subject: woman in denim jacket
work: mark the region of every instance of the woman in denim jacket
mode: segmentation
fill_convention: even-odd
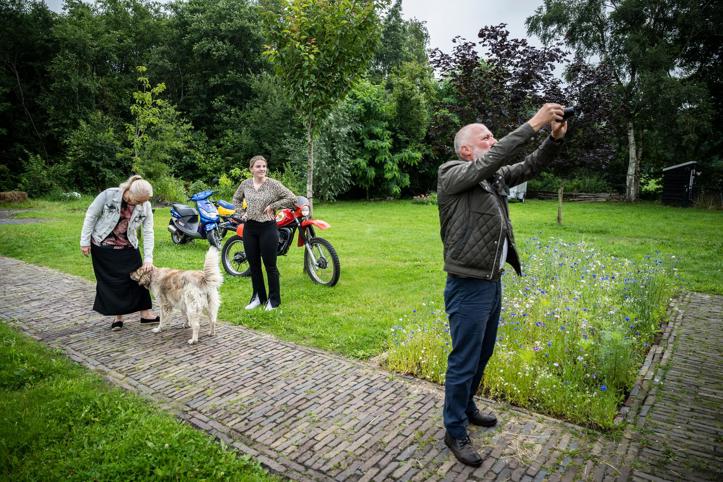
[[[91,257],[97,283],[96,288],[96,296],[93,309],[101,314],[115,317],[111,327],[114,332],[123,328],[123,315],[140,311],[141,323],[154,323],[160,320],[151,311],[152,304],[149,292],[131,279],[130,273],[141,267],[147,270],[152,266],[154,241],[153,214],[149,200],[153,194],[152,185],[138,175],[134,175],[118,187],[107,189],[97,196],[86,212],[80,239],[81,254]],[[142,261],[139,249],[138,230],[142,227],[144,255]]]

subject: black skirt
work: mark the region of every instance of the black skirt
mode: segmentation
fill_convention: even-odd
[[[130,278],[130,274],[143,265],[139,250],[134,248],[118,249],[91,244],[91,253],[93,266],[97,283],[96,288],[96,295],[93,310],[105,316],[128,314],[152,308],[151,298],[147,289],[141,286]]]

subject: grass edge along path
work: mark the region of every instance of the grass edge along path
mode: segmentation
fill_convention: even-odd
[[[255,481],[280,480],[266,473],[249,455],[239,455],[214,439],[154,407],[152,403],[136,395],[111,386],[98,375],[72,362],[60,351],[49,348],[11,327],[6,320],[0,320],[0,479],[7,480],[175,480],[190,479]]]

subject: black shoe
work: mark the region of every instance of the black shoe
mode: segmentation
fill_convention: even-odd
[[[497,423],[497,418],[493,415],[485,415],[478,411],[476,411],[470,414],[466,414],[470,423],[477,426],[488,427],[494,427]]]
[[[463,439],[456,439],[450,436],[448,432],[445,435],[444,442],[460,462],[466,465],[474,467],[479,467],[483,461],[479,454],[472,445],[470,438],[467,436]]]
[[[158,323],[160,320],[160,316],[156,316],[155,318],[150,318],[152,319],[140,317],[140,322],[141,324],[145,324]]]
[[[112,322],[111,329],[113,331],[119,331],[122,329],[123,325],[123,321],[117,321],[119,320]]]

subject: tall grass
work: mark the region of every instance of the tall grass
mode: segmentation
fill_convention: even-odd
[[[486,370],[481,391],[486,395],[591,426],[611,427],[619,405],[632,385],[647,350],[656,335],[674,285],[673,270],[659,259],[647,258],[638,263],[607,255],[584,243],[547,242],[536,238],[532,251],[525,261],[527,276],[504,276],[503,310],[494,354]],[[432,305],[408,314],[391,332],[387,366],[391,369],[443,383],[450,343],[449,329],[443,308]]]

